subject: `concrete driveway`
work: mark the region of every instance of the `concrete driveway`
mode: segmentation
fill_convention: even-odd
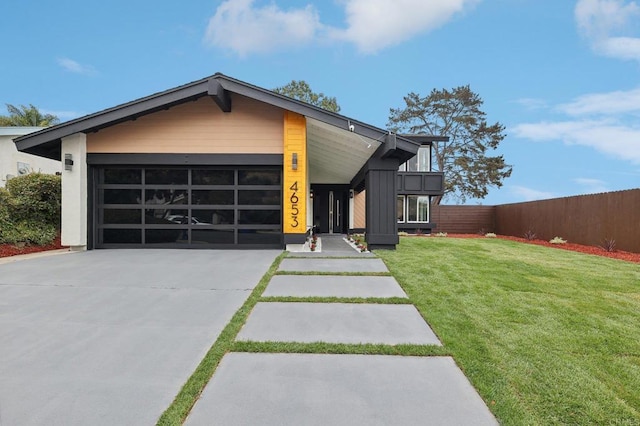
[[[152,425],[168,406],[237,309],[241,306],[280,251],[156,250],[97,250],[88,252],[64,254],[19,261],[0,265],[0,425]]]

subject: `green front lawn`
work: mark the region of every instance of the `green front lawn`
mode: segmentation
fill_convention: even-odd
[[[640,425],[640,265],[594,256],[497,239],[402,238],[397,250],[377,252],[476,388],[501,423],[507,425],[592,424]]]

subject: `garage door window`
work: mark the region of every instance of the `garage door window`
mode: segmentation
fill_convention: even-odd
[[[97,169],[95,196],[95,239],[97,247],[165,246],[169,247],[254,246],[280,246],[282,237],[281,187],[281,169],[257,168],[159,168],[110,167]]]

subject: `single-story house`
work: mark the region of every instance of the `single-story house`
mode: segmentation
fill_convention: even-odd
[[[13,141],[14,138],[36,132],[43,129],[42,127],[0,127],[0,187],[6,187],[6,181],[16,176],[27,174],[31,172],[38,172],[48,174],[61,173],[61,164],[59,159],[50,159],[45,157],[33,155],[18,151]]]
[[[62,161],[62,243],[78,249],[139,247],[232,248],[282,248],[289,244],[303,244],[312,227],[321,233],[344,233],[362,229],[371,248],[394,248],[398,241],[398,228],[431,228],[428,211],[429,197],[442,194],[443,175],[429,171],[431,141],[443,139],[436,136],[402,136],[229,77],[218,74],[14,139],[19,151]]]

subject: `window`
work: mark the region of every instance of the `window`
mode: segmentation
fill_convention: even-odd
[[[429,196],[421,196],[409,195],[406,196],[407,210],[407,222],[429,222]]]
[[[419,148],[417,155],[412,158],[405,163],[401,164],[398,171],[405,172],[403,171],[412,172],[426,172],[431,171],[430,146],[426,146]]]
[[[407,195],[397,195],[397,222],[402,223],[406,222],[413,223],[425,223],[429,222],[429,205],[430,201],[429,196]]]
[[[397,195],[397,221],[400,222],[405,222],[405,196],[401,195]]]

